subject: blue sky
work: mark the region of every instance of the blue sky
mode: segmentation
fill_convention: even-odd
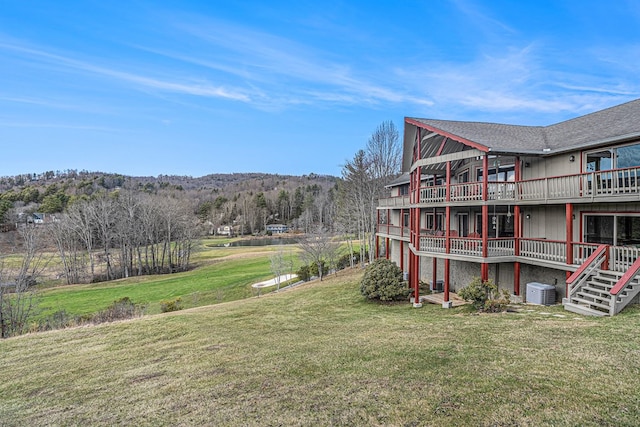
[[[200,176],[212,173],[261,172],[299,175],[313,173],[339,175],[342,164],[362,148],[381,121],[391,120],[402,130],[404,116],[535,125],[550,124],[640,97],[640,2],[635,0],[515,1],[502,0],[346,1],[129,1],[125,2],[0,0],[0,137],[2,152],[0,176],[71,169],[155,176],[161,174]]]

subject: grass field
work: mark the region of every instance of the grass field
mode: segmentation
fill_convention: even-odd
[[[565,312],[559,307],[519,306],[517,312],[486,315],[471,314],[468,307],[445,310],[431,304],[415,310],[410,304],[380,305],[365,302],[357,290],[361,272],[356,270],[276,294],[115,323],[35,334],[0,341],[0,425],[140,425],[293,426],[297,425],[486,426],[636,426],[640,424],[640,311],[636,306],[613,318],[588,318]]]
[[[53,288],[43,289],[39,296],[39,318],[45,317],[61,310],[73,315],[91,314],[108,307],[113,301],[126,297],[138,304],[147,305],[146,314],[160,313],[160,301],[181,298],[183,307],[187,308],[235,300],[252,296],[256,292],[251,288],[252,284],[272,277],[269,257],[273,252],[274,248],[218,248],[214,249],[204,246],[194,254],[194,262],[201,265],[193,271],[168,275],[144,276],[115,281],[83,285],[62,286]],[[295,255],[289,254],[297,262]]]

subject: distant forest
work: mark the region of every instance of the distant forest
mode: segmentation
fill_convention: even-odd
[[[52,216],[66,212],[67,208],[80,201],[88,201],[102,194],[111,194],[114,198],[122,191],[142,195],[154,195],[181,201],[200,221],[204,233],[215,234],[219,227],[227,225],[232,227],[237,234],[256,234],[264,232],[268,224],[285,224],[294,229],[306,231],[315,223],[332,230],[335,213],[335,203],[338,177],[313,174],[300,176],[254,173],[213,174],[196,178],[188,176],[160,175],[156,177],[135,177],[112,173],[65,170],[0,177],[0,221],[5,229],[21,221],[27,221],[36,213]]]

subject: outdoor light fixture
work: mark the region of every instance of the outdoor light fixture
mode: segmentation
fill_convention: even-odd
[[[574,162],[575,161],[575,157],[574,155],[570,155],[569,160],[570,162]]]
[[[530,214],[526,214],[526,219],[530,219],[531,217],[531,215]]]

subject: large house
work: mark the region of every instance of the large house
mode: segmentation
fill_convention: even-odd
[[[431,283],[433,291],[443,291],[443,307],[451,307],[450,293],[467,285],[475,276],[491,280],[514,295],[525,297],[527,284],[546,284],[539,289],[551,289],[567,310],[585,314],[614,315],[631,302],[637,302],[640,285],[636,277],[640,268],[640,99],[549,126],[525,126],[489,123],[404,118],[403,175],[388,186],[390,196],[378,202],[377,254],[393,260],[403,269],[413,291],[414,304],[420,304],[419,282]]]

